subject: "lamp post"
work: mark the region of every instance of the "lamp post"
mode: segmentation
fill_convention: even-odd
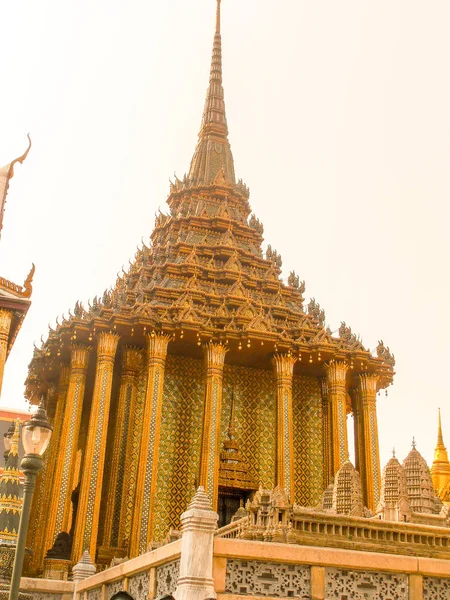
[[[22,427],[22,442],[25,452],[20,467],[25,476],[22,511],[20,519],[14,563],[9,596],[9,600],[17,600],[19,592],[24,558],[27,533],[32,500],[36,478],[43,465],[42,457],[50,442],[52,427],[47,419],[47,414],[41,400],[41,403],[31,419],[25,422]]]

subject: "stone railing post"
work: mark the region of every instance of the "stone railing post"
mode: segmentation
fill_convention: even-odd
[[[203,487],[199,487],[186,512],[181,515],[182,533],[180,572],[174,597],[178,600],[205,600],[211,598],[216,598],[213,579],[213,549],[214,533],[217,526],[218,514],[212,510],[211,501]]]
[[[94,565],[88,550],[85,550],[79,562],[73,566],[72,571],[74,587],[74,600],[76,600],[77,596],[77,584],[82,581],[95,574],[96,572],[96,566]]]

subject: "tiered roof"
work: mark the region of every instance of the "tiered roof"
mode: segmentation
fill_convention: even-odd
[[[281,277],[282,259],[270,245],[263,254],[263,226],[251,211],[247,186],[235,177],[234,164],[229,142],[222,81],[222,57],[220,23],[220,0],[218,2],[210,80],[198,142],[188,175],[171,183],[167,214],[158,213],[150,245],[139,249],[128,271],[119,276],[113,288],[88,303],[87,309],[78,301],[73,312],[53,329],[40,348],[35,350],[27,383],[27,396],[33,400],[45,389],[48,380],[57,377],[60,358],[67,357],[73,341],[90,342],[101,330],[113,330],[120,334],[124,343],[145,344],[145,334],[151,331],[162,331],[174,336],[168,352],[201,356],[201,344],[210,340],[226,343],[229,349],[228,359],[232,362],[270,367],[270,355],[275,351],[292,352],[299,358],[296,369],[320,374],[322,361],[333,359],[347,360],[355,372],[376,372],[379,376],[379,388],[384,388],[392,382],[395,359],[381,341],[375,358],[345,323],[340,326],[338,338],[325,325],[325,313],[313,299],[306,308],[304,301],[305,283],[292,271],[285,284]]]

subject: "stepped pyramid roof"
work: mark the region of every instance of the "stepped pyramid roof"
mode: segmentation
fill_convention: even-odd
[[[98,332],[113,330],[120,334],[123,343],[145,344],[145,335],[154,330],[174,336],[168,352],[201,357],[202,343],[216,341],[229,345],[229,361],[270,368],[270,357],[274,351],[291,352],[298,356],[296,369],[320,374],[323,361],[334,359],[347,360],[356,371],[375,372],[379,375],[379,389],[388,386],[393,378],[394,357],[381,341],[375,357],[344,322],[339,329],[339,337],[335,337],[325,325],[325,313],[314,299],[305,305],[305,284],[294,271],[284,282],[281,276],[282,259],[270,245],[263,253],[263,225],[251,211],[248,188],[241,179],[236,180],[233,157],[229,143],[222,78],[222,52],[220,20],[220,0],[218,0],[209,86],[198,141],[188,174],[172,182],[167,202],[168,212],[157,215],[150,245],[139,248],[128,270],[119,275],[113,287],[89,302],[86,308],[78,301],[73,311],[52,329],[40,348],[35,349],[27,381],[27,395],[33,402],[58,373],[60,359],[68,356],[72,342],[90,342]]]

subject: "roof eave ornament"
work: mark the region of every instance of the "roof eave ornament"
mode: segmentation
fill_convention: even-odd
[[[3,217],[6,200],[6,197],[8,192],[10,179],[14,176],[14,167],[16,163],[22,164],[26,158],[30,150],[32,144],[30,135],[28,133],[27,135],[29,143],[27,148],[23,154],[15,159],[10,163],[1,168],[0,169],[0,233],[3,225]]]

